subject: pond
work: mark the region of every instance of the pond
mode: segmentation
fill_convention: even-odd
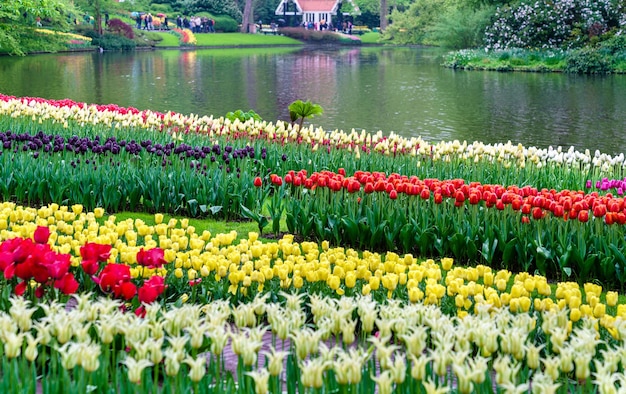
[[[406,137],[419,136],[431,142],[454,139],[490,143],[510,141],[536,147],[560,146],[616,154],[626,151],[626,76],[586,76],[561,74],[511,73],[451,70],[441,66],[443,51],[437,49],[366,47],[335,48],[321,47],[286,48],[220,49],[138,51],[131,53],[71,53],[35,55],[24,57],[0,57],[0,93],[18,96],[30,96],[105,104],[112,103],[144,109],[219,116],[238,109],[254,110],[266,121],[288,120],[288,105],[296,99],[309,100],[322,106],[325,113],[306,121],[327,130],[364,130],[371,132],[396,133]]]

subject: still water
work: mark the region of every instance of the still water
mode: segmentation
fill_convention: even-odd
[[[68,98],[89,103],[112,103],[144,109],[222,116],[231,111],[252,109],[267,121],[288,120],[288,104],[297,99],[310,100],[324,107],[324,114],[308,122],[330,131],[336,129],[393,132],[405,136],[419,136],[433,142],[453,139],[491,143],[510,141],[536,147],[560,146],[603,151],[610,154],[626,152],[626,76],[584,76],[561,74],[507,73],[451,70],[440,66],[442,51],[433,49],[368,47],[331,49],[306,47],[202,50],[170,50],[128,53],[93,53],[37,55],[25,57],[0,57],[0,93],[18,96],[30,96],[58,99]]]

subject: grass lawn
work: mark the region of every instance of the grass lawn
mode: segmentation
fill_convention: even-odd
[[[160,32],[158,33],[162,38],[162,40],[155,46],[160,47],[178,47],[179,45],[179,41],[177,36],[173,34],[166,32]]]
[[[274,45],[301,45],[302,42],[285,36],[275,35],[252,34],[242,33],[227,33],[205,34],[195,34],[197,41],[197,46],[236,46],[259,45],[265,45],[269,46]]]
[[[360,36],[361,42],[364,44],[377,44],[379,43],[380,33],[376,32],[367,32]]]

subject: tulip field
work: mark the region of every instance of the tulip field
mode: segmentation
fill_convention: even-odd
[[[363,131],[328,131],[286,123],[146,111],[132,108],[0,95],[0,393],[517,393],[626,393],[626,302],[622,294],[626,286],[626,208],[624,204],[626,158],[559,146],[543,149],[505,142],[495,145],[454,141],[441,143]],[[243,235],[233,231],[215,234],[190,224],[190,218],[253,222],[258,230]]]

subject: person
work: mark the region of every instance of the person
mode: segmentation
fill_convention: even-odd
[[[185,28],[189,29],[190,27],[190,22],[186,15],[183,19],[183,28]]]
[[[148,30],[154,30],[153,23],[153,17],[151,13],[148,13],[147,18],[148,26]]]
[[[109,13],[107,12],[105,12],[105,26],[108,26],[109,24]]]
[[[164,28],[165,30],[169,30],[168,19],[168,18],[166,15],[164,18]]]
[[[210,18],[208,21],[208,29],[209,33],[215,33],[215,29],[214,28],[215,23],[214,19]]]
[[[135,17],[136,23],[136,27],[137,29],[141,29],[142,20],[141,15],[141,13],[137,12],[136,15],[136,19]]]
[[[261,18],[258,22],[258,27],[260,32],[261,31],[263,27],[262,25],[262,21]]]
[[[42,27],[41,19],[38,15],[36,18],[36,26],[38,27]]]
[[[144,26],[144,30],[148,30],[148,17],[149,16],[145,15],[143,17]]]

